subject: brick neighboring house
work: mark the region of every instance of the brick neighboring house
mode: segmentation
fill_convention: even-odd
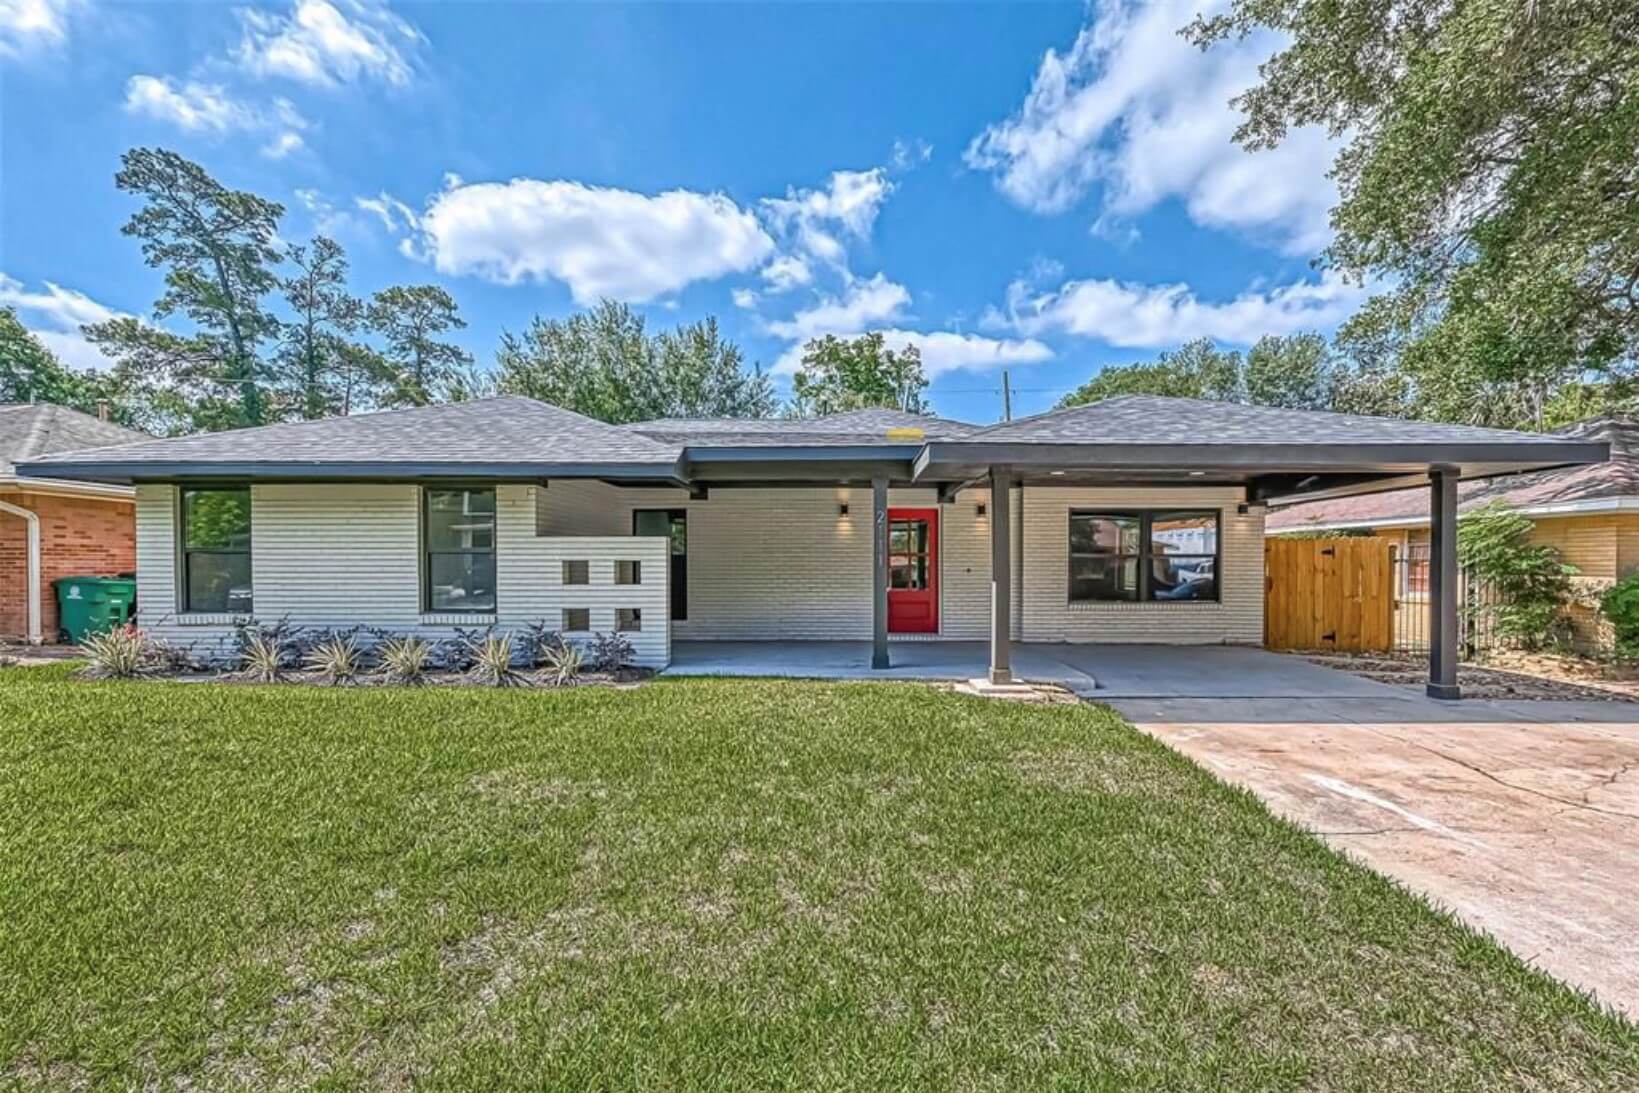
[[[152,439],[145,435],[61,406],[45,404],[0,404],[0,640],[57,640],[58,614],[52,581],[63,576],[132,574],[135,570],[134,491],[130,487],[50,479],[18,480],[15,464],[47,454]],[[30,518],[22,513],[34,514],[38,528],[38,635],[30,632],[29,592]]]
[[[1580,594],[1568,612],[1577,646],[1593,649],[1609,643],[1595,606],[1598,595],[1621,578],[1639,571],[1639,422],[1615,418],[1595,418],[1566,427],[1555,435],[1609,443],[1610,461],[1463,482],[1458,493],[1460,514],[1487,504],[1500,503],[1531,518],[1535,526],[1531,541],[1555,547],[1564,561],[1579,570],[1573,582]],[[1266,535],[1339,531],[1364,531],[1396,541],[1402,556],[1425,557],[1430,543],[1427,489],[1400,490],[1287,505],[1272,509],[1265,520]],[[1410,571],[1402,566],[1399,577],[1404,581]]]

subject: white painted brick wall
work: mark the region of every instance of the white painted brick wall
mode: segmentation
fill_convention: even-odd
[[[680,640],[869,640],[871,633],[871,490],[860,487],[765,489],[717,488],[704,500],[692,500],[684,490],[618,488],[601,483],[556,481],[540,492],[537,525],[546,534],[623,534],[633,528],[632,510],[650,508],[685,509],[688,514],[688,619],[673,624]],[[955,503],[938,506],[934,489],[894,489],[889,491],[889,507],[940,509],[940,634],[893,636],[894,640],[987,640],[989,632],[989,523],[977,515],[977,505],[989,502],[988,490],[966,490]],[[850,506],[847,518],[838,514],[843,502]]]
[[[639,665],[659,667],[670,661],[670,635],[668,621],[669,544],[662,537],[539,537],[536,532],[536,487],[510,484],[497,487],[497,614],[485,616],[431,615],[420,612],[419,493],[415,485],[379,484],[295,485],[273,484],[252,487],[252,566],[256,617],[268,623],[285,617],[299,627],[373,626],[436,640],[452,636],[455,627],[474,628],[492,623],[507,631],[542,618],[557,629],[563,607],[588,606],[593,631],[613,631],[617,606],[640,609],[643,630],[629,633]],[[175,487],[144,484],[136,494],[139,624],[164,640],[211,650],[232,641],[232,619],[224,616],[186,616],[177,611]],[[561,585],[563,559],[588,559],[592,584],[578,587]],[[638,560],[642,584],[615,586],[615,561]]]

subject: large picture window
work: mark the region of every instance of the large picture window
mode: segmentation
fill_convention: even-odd
[[[1068,598],[1071,602],[1218,601],[1219,513],[1215,510],[1193,511],[1089,512],[1072,510],[1069,520],[1069,557]]]
[[[423,539],[425,544],[423,609],[436,613],[459,612],[488,613],[496,610],[496,508],[494,488],[428,488],[424,490]]]
[[[253,609],[251,550],[251,502],[249,488],[184,488],[181,493],[182,610],[186,612],[221,613],[250,613]]]

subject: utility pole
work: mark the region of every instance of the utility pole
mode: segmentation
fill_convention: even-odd
[[[1012,417],[1011,412],[1011,395],[1009,373],[1006,369],[1002,371],[1002,390],[1004,406],[1004,421],[1010,422]]]

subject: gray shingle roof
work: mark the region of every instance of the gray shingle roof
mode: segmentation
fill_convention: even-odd
[[[1551,434],[1556,437],[1604,441],[1610,443],[1610,461],[1480,479],[1461,484],[1458,510],[1464,512],[1495,502],[1511,508],[1530,509],[1615,498],[1639,498],[1639,423],[1605,418],[1581,422]],[[1287,505],[1271,510],[1265,524],[1268,531],[1292,531],[1314,526],[1330,527],[1429,522],[1429,498],[1426,488],[1391,491]]]
[[[394,470],[421,467],[459,472],[468,468],[514,467],[521,475],[551,468],[559,474],[607,466],[614,473],[670,473],[680,454],[680,448],[527,398],[506,397],[252,428],[78,451],[40,463],[65,466],[103,464],[139,467],[144,473],[162,473],[169,467],[216,465],[289,472],[310,468],[378,466]]]
[[[152,439],[145,434],[100,420],[94,416],[69,408],[52,404],[0,404],[0,475],[13,475],[17,464],[43,455],[90,447],[127,443]]]
[[[1534,443],[1552,444],[1567,439],[1560,436],[1356,415],[1284,409],[1155,396],[1129,395],[1071,408],[1056,410],[978,430],[965,439],[970,442],[1161,445],[1208,443],[1254,445],[1328,444],[1335,445]]]
[[[890,438],[887,434],[890,429],[921,429],[925,439],[956,439],[974,433],[979,427],[964,422],[888,409],[866,409],[812,418],[742,419],[725,418],[705,419],[658,419],[628,424],[625,428],[653,438],[700,447],[842,446],[873,446],[891,443],[918,443],[914,440]]]

